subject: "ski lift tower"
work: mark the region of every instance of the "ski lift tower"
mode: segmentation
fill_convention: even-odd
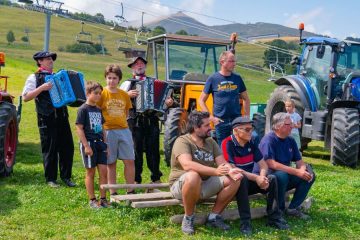
[[[36,6],[40,7],[46,15],[46,19],[44,35],[44,51],[48,51],[49,49],[50,29],[51,16],[53,12],[60,12],[63,4],[62,2],[50,0],[36,0]],[[30,3],[34,4],[33,1],[25,0],[20,0],[17,2]]]

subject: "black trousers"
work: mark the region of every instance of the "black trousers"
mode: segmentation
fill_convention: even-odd
[[[275,175],[268,175],[269,183],[269,188],[266,190],[261,189],[256,182],[250,180],[244,175],[241,181],[241,183],[236,195],[237,204],[241,222],[250,221],[251,217],[249,200],[248,196],[252,194],[258,193],[262,193],[267,194],[267,205],[266,209],[269,220],[273,220],[281,218],[281,213],[279,209],[278,203],[278,199],[277,182]]]
[[[48,116],[37,114],[38,120],[38,124],[40,135],[43,160],[46,181],[56,181],[57,179],[58,165],[60,169],[60,175],[61,179],[70,179],[72,175],[72,170],[74,150],[74,145],[71,131],[69,123],[67,116],[58,116],[54,113]]]
[[[144,116],[140,115],[133,119],[129,119],[128,122],[130,130],[131,130],[134,143],[135,157],[135,180],[138,184],[142,182],[143,162],[143,154],[145,150],[147,165],[151,173],[151,181],[158,181],[163,174],[160,170],[160,163],[159,140],[160,136],[159,121],[156,116]]]

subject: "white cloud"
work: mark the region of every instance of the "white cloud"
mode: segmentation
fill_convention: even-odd
[[[324,30],[326,31],[322,31],[321,34],[326,36],[333,37],[334,37],[334,34],[329,30]]]
[[[162,17],[170,14],[170,10],[168,7],[160,5],[160,1],[127,0],[123,0],[123,10],[124,8],[123,16],[124,18],[135,25],[141,24],[142,12],[145,12],[144,17],[144,23],[154,20],[156,18]],[[85,12],[93,15],[97,13],[101,13],[105,16],[106,20],[115,20],[115,15],[121,15],[122,11],[121,6],[121,1],[113,0],[89,0],[83,1],[63,0],[64,4],[64,8],[68,9],[73,12]]]
[[[325,14],[326,14],[321,6],[304,13],[297,13],[291,14],[285,22],[285,26],[291,27],[296,29],[301,22],[305,24],[305,30],[311,32],[315,32],[316,34],[317,29],[316,25],[318,21],[322,20]]]
[[[184,9],[186,9],[192,12],[205,14],[208,15],[213,15],[214,6],[215,0],[183,0],[179,8]],[[211,19],[207,17],[196,14],[188,13],[186,11],[186,14],[192,17],[205,24],[210,24],[210,22],[214,19]]]

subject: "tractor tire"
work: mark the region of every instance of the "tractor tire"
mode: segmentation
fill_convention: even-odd
[[[260,141],[265,134],[265,129],[266,119],[265,115],[264,115],[260,113],[254,113],[253,116],[253,122],[254,130],[255,130]]]
[[[331,135],[331,153],[330,160],[332,164],[337,165],[341,165],[350,167],[355,168],[357,164],[358,160],[359,144],[360,140],[359,117],[359,113],[357,109],[347,108],[336,108],[333,112],[332,118]]]
[[[165,160],[167,166],[170,166],[172,148],[174,144],[174,143],[178,136],[185,134],[186,130],[187,117],[187,113],[184,109],[178,108],[173,108],[171,109],[170,109],[165,122],[164,125],[164,143],[163,141]]]
[[[16,151],[17,147],[18,135],[18,129],[16,109],[15,106],[7,102],[2,102],[0,105],[0,176],[8,176],[12,173],[15,162]]]
[[[267,133],[271,130],[272,126],[272,118],[276,113],[281,112],[286,112],[285,105],[285,101],[289,98],[293,100],[295,104],[296,111],[303,119],[303,114],[305,109],[303,104],[298,94],[295,89],[291,86],[287,85],[281,85],[276,88],[270,96],[270,98],[267,103],[265,110],[266,119],[265,132]],[[302,150],[306,149],[308,144],[312,139],[301,137],[301,151]],[[300,135],[301,136],[301,129],[299,129]]]

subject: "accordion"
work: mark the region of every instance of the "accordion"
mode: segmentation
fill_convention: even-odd
[[[82,73],[69,70],[69,71],[65,70],[61,70],[55,74],[46,76],[45,78],[45,82],[52,82],[52,87],[49,91],[50,96],[52,103],[55,108],[58,108],[63,106],[68,105],[72,107],[77,107],[83,104],[86,100],[86,96],[85,91],[83,74]]]
[[[134,89],[138,91],[139,95],[136,97],[135,102],[136,112],[143,113],[149,111],[156,111],[162,113],[166,112],[167,106],[165,103],[166,99],[171,96],[172,92],[172,88],[170,88],[168,83],[148,77],[143,80],[134,79],[130,79],[124,82],[120,87],[122,90],[126,91],[130,90],[131,86],[131,82],[134,82]]]

